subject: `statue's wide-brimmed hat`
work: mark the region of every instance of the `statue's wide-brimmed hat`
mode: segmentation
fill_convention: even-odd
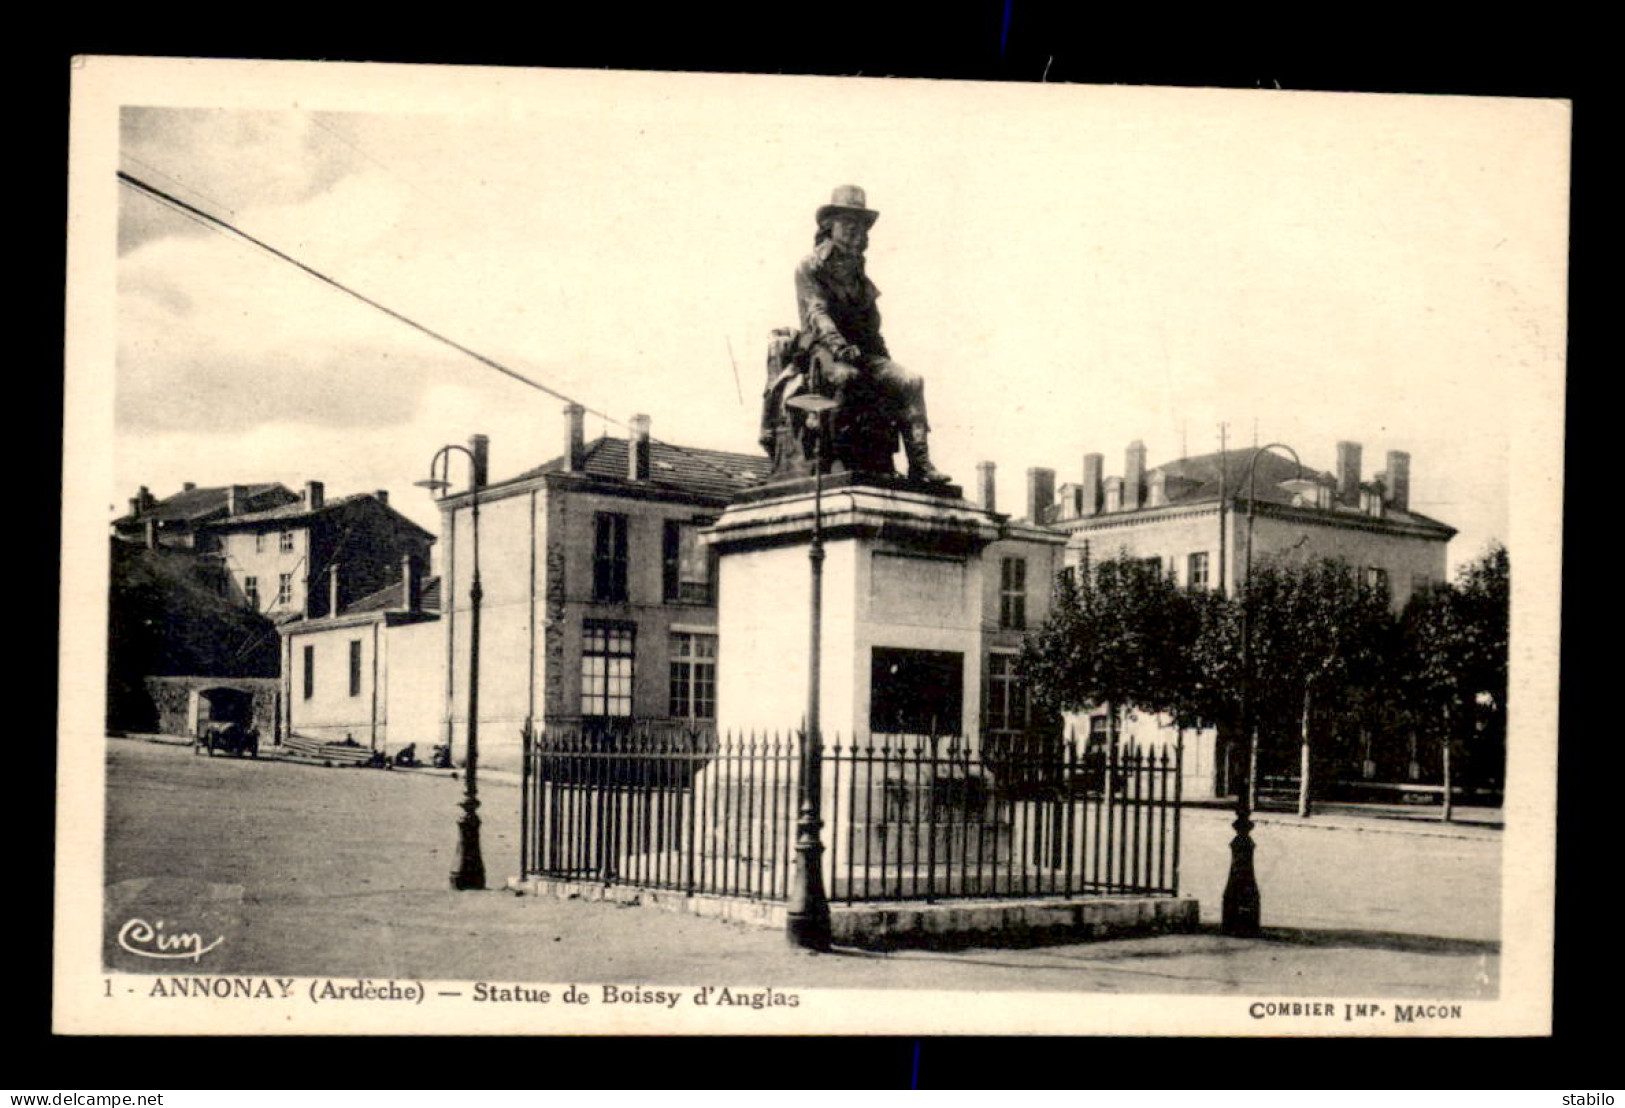
[[[819,208],[816,215],[816,222],[821,225],[839,215],[850,215],[861,219],[866,227],[871,226],[879,216],[879,212],[866,206],[866,197],[862,188],[850,184],[834,188],[831,203]]]

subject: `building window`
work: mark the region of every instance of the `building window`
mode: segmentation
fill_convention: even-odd
[[[245,598],[248,606],[258,612],[260,605],[260,599],[258,585],[256,576],[245,576],[243,586]]]
[[[291,604],[293,599],[292,578],[292,572],[279,574],[277,598],[276,602],[278,606]]]
[[[1004,558],[1001,563],[1000,610],[1000,629],[1025,630],[1025,602],[1026,598],[1025,575],[1025,558]]]
[[[1092,714],[1089,720],[1089,732],[1087,742],[1087,747],[1090,751],[1103,749],[1110,744],[1111,736],[1110,719],[1106,713]]]
[[[312,699],[314,692],[314,645],[308,645],[303,648],[303,697],[307,700]]]
[[[350,640],[349,645],[349,695],[353,697],[359,696],[361,692],[362,654],[362,644],[360,640]]]
[[[710,550],[701,542],[699,532],[703,525],[698,521],[667,520],[664,524],[663,543],[663,597],[666,602],[705,604],[713,604],[713,570]]]
[[[265,546],[266,534],[263,532],[256,532],[254,536],[255,552],[257,554],[265,552]]]
[[[1017,673],[1017,656],[1012,654],[991,654],[989,660],[988,724],[989,731],[1023,731],[1029,722],[1028,705],[1029,701],[1026,685]]]
[[[581,712],[583,716],[629,718],[632,714],[632,691],[635,636],[635,627],[631,625],[592,621],[583,625],[583,649],[581,679]]]
[[[294,533],[288,529],[280,533],[279,540],[279,550],[283,553],[290,553],[294,551]]]
[[[1386,600],[1391,597],[1388,573],[1385,569],[1378,567],[1368,567],[1365,571],[1365,586]]]
[[[627,600],[627,529],[628,521],[625,515],[613,513],[596,513],[595,520],[593,599],[597,601],[620,602]]]
[[[670,638],[670,716],[677,718],[695,720],[713,720],[716,714],[717,640],[716,635],[673,632]]]
[[[1187,586],[1193,588],[1208,588],[1210,583],[1209,572],[1209,557],[1207,551],[1188,554],[1187,565]]]

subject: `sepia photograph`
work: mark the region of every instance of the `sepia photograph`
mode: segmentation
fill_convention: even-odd
[[[868,1034],[1334,1036],[1531,1036],[1551,1033],[1571,105],[1546,99],[832,77],[90,56],[74,71],[69,196],[54,1030],[67,1034]]]

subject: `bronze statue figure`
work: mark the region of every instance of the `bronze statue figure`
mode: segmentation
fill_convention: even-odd
[[[876,287],[863,270],[869,231],[880,213],[867,207],[864,191],[854,185],[835,188],[831,202],[817,210],[814,250],[796,268],[795,285],[801,328],[797,334],[783,329],[774,332],[768,358],[769,381],[763,409],[762,444],[774,458],[774,474],[809,472],[810,429],[782,403],[797,392],[811,390],[833,398],[839,406],[831,415],[830,440],[823,468],[876,473],[893,473],[892,455],[901,434],[911,479],[941,486],[950,482],[930,461],[923,379],[892,360],[881,333]]]

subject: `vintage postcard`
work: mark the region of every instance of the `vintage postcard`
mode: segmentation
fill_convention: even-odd
[[[1571,107],[1554,100],[85,56],[73,73],[54,1028],[62,1034],[1071,1034],[1277,1036],[1536,1036],[1550,1033]]]

